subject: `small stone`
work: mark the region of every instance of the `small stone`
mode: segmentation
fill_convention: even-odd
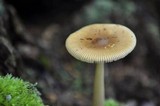
[[[145,102],[141,105],[144,106],[157,106],[152,102]]]
[[[10,101],[12,99],[11,95],[7,95],[6,98],[7,101]]]
[[[125,106],[138,106],[136,101],[134,100],[131,100],[127,101],[127,102]]]

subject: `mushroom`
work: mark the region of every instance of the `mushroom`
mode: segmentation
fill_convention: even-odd
[[[84,27],[77,31],[69,35],[69,36],[66,40],[66,47],[69,53],[75,58],[84,62],[91,63],[95,63],[96,65],[94,84],[93,99],[93,106],[104,106],[105,93],[104,84],[104,63],[107,63],[115,61],[125,57],[127,55],[133,50],[136,44],[136,38],[133,32],[128,28],[122,25],[114,24],[93,24]]]

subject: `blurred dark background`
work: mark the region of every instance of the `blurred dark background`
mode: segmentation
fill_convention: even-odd
[[[106,64],[106,69],[109,68],[109,82],[106,74],[105,76],[106,90],[105,94],[106,98],[113,98],[121,103],[125,106],[160,106],[160,38],[160,0],[154,0],[150,1],[142,0],[0,0],[0,74],[5,75],[9,73],[28,81],[34,83],[38,82],[38,88],[42,94],[42,99],[46,105],[55,106],[91,106],[93,86],[94,70],[94,64],[83,63],[71,57],[65,48],[65,39],[73,32],[86,25],[96,23],[113,23],[125,25],[133,31],[137,38],[137,45],[133,52],[123,59],[116,62]]]

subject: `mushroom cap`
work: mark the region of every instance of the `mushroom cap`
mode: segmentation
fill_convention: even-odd
[[[114,24],[93,24],[84,27],[77,31],[69,35],[69,36],[66,41],[66,47],[69,53],[74,57],[79,60],[89,63],[108,62],[106,63],[118,60],[124,57],[130,53],[134,48],[136,44],[136,38],[133,32],[128,28],[122,25]]]

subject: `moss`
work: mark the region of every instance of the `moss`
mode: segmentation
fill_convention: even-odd
[[[120,106],[120,104],[116,101],[113,99],[108,99],[105,101],[105,105],[103,106]]]
[[[40,97],[39,94],[38,90],[34,87],[36,86],[28,82],[26,82],[21,79],[10,76],[12,75],[7,75],[5,76],[0,76],[0,106],[44,106]]]

